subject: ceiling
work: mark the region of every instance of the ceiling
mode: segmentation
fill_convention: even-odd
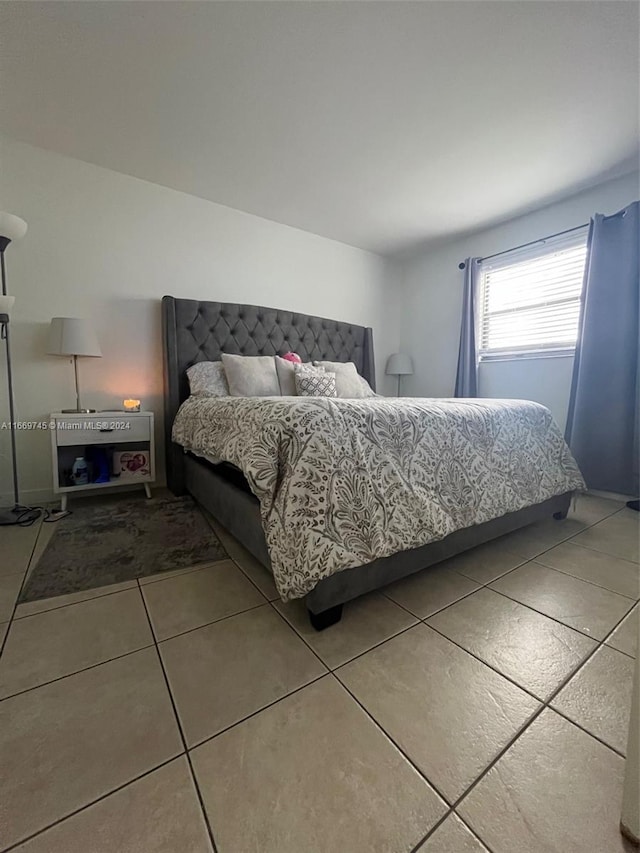
[[[638,4],[634,2],[516,2],[159,2],[47,2],[0,2],[0,131],[20,140],[379,253],[392,253],[420,243],[490,225],[638,167]]]

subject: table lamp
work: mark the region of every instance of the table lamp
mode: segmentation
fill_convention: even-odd
[[[62,409],[62,413],[90,413],[96,410],[81,407],[77,361],[78,357],[101,357],[102,353],[94,330],[91,323],[86,319],[62,317],[54,317],[51,321],[48,354],[60,356],[69,356],[73,358],[76,393],[76,409]]]

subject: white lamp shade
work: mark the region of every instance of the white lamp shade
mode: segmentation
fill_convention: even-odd
[[[10,317],[13,305],[15,301],[15,297],[6,295],[0,295],[0,315],[6,315]]]
[[[18,216],[4,212],[0,212],[0,238],[4,238],[11,241],[19,240],[26,234],[27,228],[27,223]]]
[[[51,320],[48,354],[64,356],[76,355],[80,356],[101,357],[102,353],[94,330],[91,323],[87,319],[60,317],[56,317]]]
[[[407,354],[403,353],[393,353],[388,359],[385,372],[389,375],[409,375],[413,374],[413,365],[411,357]]]

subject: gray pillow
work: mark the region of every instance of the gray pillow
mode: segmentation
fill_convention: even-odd
[[[224,367],[231,396],[281,396],[274,356],[240,356],[223,353],[221,357]]]
[[[189,381],[190,391],[191,395],[204,396],[212,396],[216,397],[229,396],[229,389],[224,368],[222,362],[218,361],[213,362],[203,361],[195,364],[188,368],[186,372]]]
[[[295,380],[298,396],[317,397],[337,397],[336,386],[336,374],[322,370],[301,370],[295,372]]]
[[[323,373],[325,372],[325,368],[321,366],[315,365],[309,362],[305,363],[294,363],[294,373],[296,376],[301,373],[314,374]]]
[[[365,379],[359,375],[353,362],[347,362],[313,361],[314,366],[318,366],[336,374],[337,396],[341,398],[366,398],[376,396],[375,394]]]

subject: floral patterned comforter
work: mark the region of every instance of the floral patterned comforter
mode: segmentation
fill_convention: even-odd
[[[570,490],[585,488],[582,476],[549,411],[539,404],[519,400],[388,398],[351,399],[279,397],[263,398],[219,397],[191,397],[182,404],[173,426],[173,441],[213,462],[227,461],[241,469],[260,504],[262,521],[278,591],[284,600],[305,596],[319,581],[333,573],[441,539],[456,530],[512,512]]]

